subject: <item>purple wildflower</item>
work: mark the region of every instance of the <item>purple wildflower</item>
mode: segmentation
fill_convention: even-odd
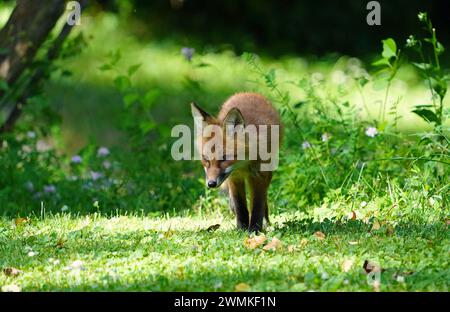
[[[92,180],[96,181],[97,180],[101,178],[102,176],[103,178],[103,174],[99,172],[92,171],[90,172]]]
[[[302,148],[305,149],[311,148],[311,144],[307,141],[304,141],[302,144]]]
[[[78,164],[82,162],[82,157],[78,155],[74,155],[71,159],[71,162],[75,164]]]
[[[190,62],[191,61],[193,56],[195,52],[195,49],[193,48],[183,47],[181,50],[182,55],[184,56],[186,60]]]
[[[109,155],[110,152],[108,148],[106,147],[100,147],[97,152],[97,156],[99,157],[103,157]]]
[[[53,185],[45,185],[44,188],[44,192],[47,193],[55,193],[56,191],[56,187]]]

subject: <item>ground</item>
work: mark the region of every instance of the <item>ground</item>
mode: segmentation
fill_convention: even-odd
[[[235,230],[231,216],[216,215],[167,218],[157,218],[130,216],[104,217],[96,214],[76,217],[66,213],[27,220],[2,218],[0,222],[0,267],[5,268],[17,268],[19,272],[6,272],[0,275],[0,285],[17,285],[23,291],[77,291],[81,290],[114,291],[299,291],[448,291],[449,265],[448,260],[449,246],[448,231],[445,223],[418,227],[413,224],[398,225],[394,227],[380,224],[366,224],[358,220],[313,222],[309,220],[299,220],[295,216],[284,214],[274,217],[272,224],[265,231],[266,241],[259,245],[257,239],[248,237],[247,233]],[[381,267],[381,278],[379,286],[370,279],[375,273],[368,274],[363,267],[366,260],[370,263],[364,267],[370,271],[371,266]],[[281,243],[275,243],[272,250],[265,246],[274,238],[280,239]],[[220,224],[220,228],[207,230],[210,226]]]

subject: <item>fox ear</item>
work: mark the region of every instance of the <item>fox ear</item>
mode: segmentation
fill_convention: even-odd
[[[239,109],[235,107],[230,110],[223,121],[224,125],[231,125],[236,126],[241,125],[245,126],[244,119]]]
[[[207,119],[213,118],[209,114],[199,107],[196,103],[193,102],[192,101],[191,106],[192,115],[194,119],[198,119],[203,121],[207,121]]]

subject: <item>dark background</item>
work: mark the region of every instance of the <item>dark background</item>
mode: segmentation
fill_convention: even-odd
[[[448,0],[380,0],[381,10],[381,26],[369,26],[366,22],[368,0],[348,0],[334,1],[318,0],[310,1],[288,0],[279,1],[241,0],[216,1],[206,0],[162,0],[150,1],[132,0],[128,1],[118,0],[97,0],[97,8],[120,12],[129,11],[129,17],[134,23],[134,32],[142,39],[160,39],[177,37],[187,43],[196,43],[200,46],[215,47],[210,49],[232,48],[238,53],[245,51],[261,52],[275,56],[286,54],[312,54],[321,55],[331,53],[337,53],[362,56],[378,52],[381,40],[387,37],[392,37],[401,45],[411,33],[420,33],[420,26],[416,14],[421,11],[428,11],[434,24],[439,31],[438,36],[444,44],[450,42],[450,5]]]

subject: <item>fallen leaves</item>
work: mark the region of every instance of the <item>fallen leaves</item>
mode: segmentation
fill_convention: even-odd
[[[317,239],[322,240],[323,240],[327,237],[326,236],[323,232],[319,231],[318,231],[314,233],[314,235]]]
[[[266,251],[270,250],[274,251],[282,247],[282,243],[278,238],[274,237],[273,237],[271,242],[269,242],[265,247],[264,245],[263,250],[267,250]]]
[[[17,218],[14,220],[16,227],[18,227],[24,225],[30,222],[30,219],[28,218]]]
[[[250,291],[250,286],[248,284],[244,283],[240,283],[236,285],[235,286],[235,291],[238,292],[245,292]]]
[[[4,274],[9,277],[15,277],[22,273],[22,271],[16,268],[12,267],[7,267],[9,268],[4,268],[3,271]]]
[[[244,242],[245,247],[249,248],[250,249],[254,249],[263,244],[267,239],[267,237],[263,234],[252,237],[248,237]]]
[[[377,220],[375,220],[372,226],[372,230],[379,230],[381,227],[381,225],[379,221]]]
[[[347,259],[343,261],[341,265],[341,270],[344,272],[348,272],[352,268],[354,261],[350,259]]]
[[[220,224],[215,224],[210,226],[205,230],[208,232],[213,232],[220,228]]]

